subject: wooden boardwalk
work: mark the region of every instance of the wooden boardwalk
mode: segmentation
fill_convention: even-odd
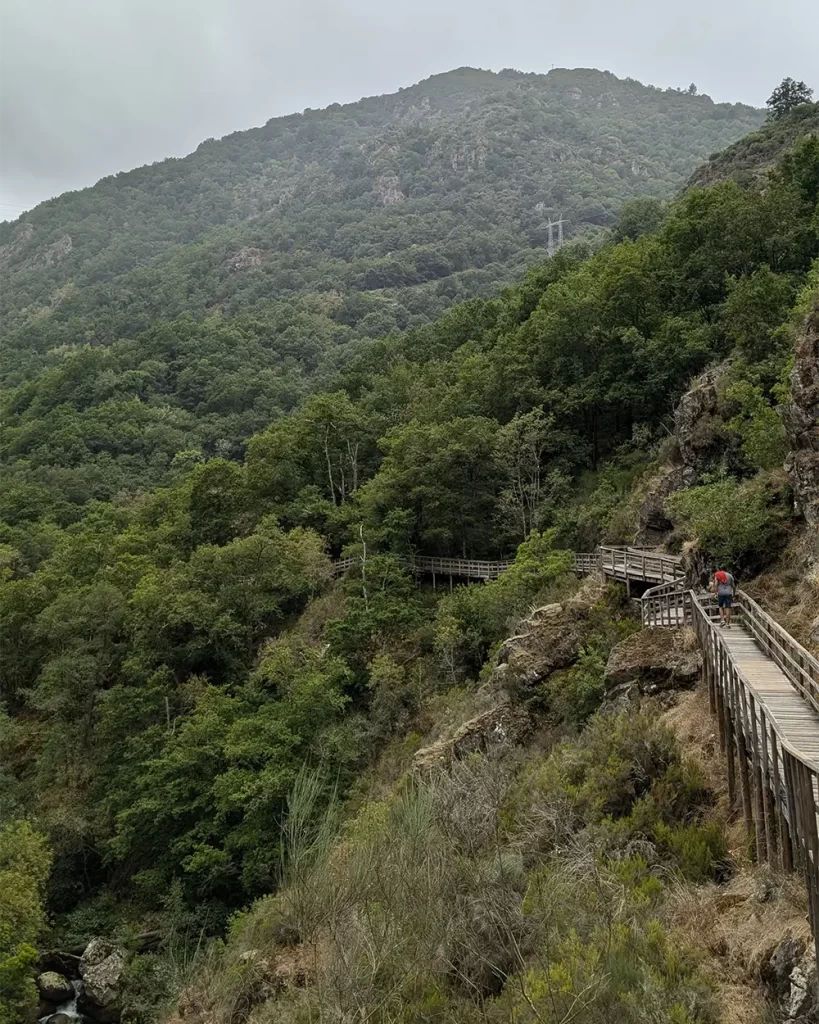
[[[578,573],[602,572],[612,578],[626,582],[639,581],[654,583],[667,583],[677,579],[681,572],[681,561],[679,557],[631,547],[600,547],[595,553],[575,553],[575,568]],[[430,575],[433,579],[442,578],[483,581],[495,578],[514,564],[514,559],[488,560],[415,555],[410,558],[401,558],[416,575]],[[347,573],[359,560],[347,557],[333,562],[333,574],[337,576]]]
[[[649,589],[641,598],[644,626],[694,626],[704,655],[704,669],[711,709],[717,721],[721,749],[726,758],[729,795],[733,807],[741,809],[749,835],[753,837],[756,860],[779,865],[784,871],[802,870],[809,897],[809,918],[819,955],[819,662],[747,595],[738,589],[734,601],[734,618],[730,628],[720,627],[715,598],[688,590],[683,579]]]

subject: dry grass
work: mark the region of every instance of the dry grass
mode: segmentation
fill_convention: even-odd
[[[819,538],[814,528],[807,526],[793,537],[774,567],[743,586],[744,590],[762,605],[786,629],[811,652],[819,656]]]
[[[758,980],[761,966],[768,960],[777,944],[788,934],[807,941],[811,931],[806,917],[807,895],[799,875],[786,875],[765,866],[756,867],[749,861],[749,842],[740,816],[730,814],[724,758],[720,751],[715,719],[710,712],[706,687],[702,683],[697,690],[682,695],[676,705],[664,714],[663,721],[675,731],[688,755],[694,757],[701,765],[717,800],[713,813],[725,822],[729,850],[736,872],[728,884],[696,887],[680,883],[672,892],[666,905],[669,923],[705,954],[707,967],[719,999],[722,1024],[766,1024],[772,1011]]]
[[[710,788],[717,798],[717,805],[726,820],[729,816],[729,812],[724,760],[720,751],[716,720],[710,711],[707,690],[703,682],[695,690],[682,693],[674,706],[663,714],[662,721],[675,732],[686,754],[695,758],[704,770]]]

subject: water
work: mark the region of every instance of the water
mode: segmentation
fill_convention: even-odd
[[[58,1006],[54,1013],[40,1018],[39,1024],[46,1024],[53,1019],[56,1014],[64,1014],[74,1021],[83,1022],[88,1019],[79,1013],[77,1009],[77,1002],[83,988],[83,982],[75,979],[72,983],[74,990],[74,994],[72,998]]]

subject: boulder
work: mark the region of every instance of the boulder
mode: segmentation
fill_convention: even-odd
[[[460,726],[450,738],[440,740],[418,751],[413,758],[412,769],[415,774],[438,770],[445,770],[454,762],[462,759],[473,753],[479,753],[497,756],[523,740],[531,728],[529,716],[522,708],[513,706],[508,702],[503,702],[476,716]]]
[[[61,1012],[49,1016],[48,1024],[77,1024],[78,1018],[72,1017],[65,1013]]]
[[[788,1021],[798,1024],[814,1024],[819,1018],[819,980],[817,972],[815,951],[810,950],[794,968],[790,976],[790,991],[785,1006]]]
[[[122,977],[126,963],[126,955],[124,950],[105,939],[95,938],[88,944],[80,962],[80,972],[84,987],[79,1003],[81,1011],[102,1024],[112,1024],[120,1019],[121,1010]]]
[[[782,409],[783,420],[792,448],[785,465],[791,479],[796,507],[810,525],[819,525],[819,299],[806,319],[803,331],[797,340],[794,353],[794,367],[791,374],[789,400]]]
[[[628,636],[612,649],[605,669],[604,680],[607,692],[614,698],[621,699],[627,685],[636,686],[641,694],[645,695],[672,689],[690,689],[696,685],[702,666],[702,658],[695,633],[690,627],[678,629],[650,627]]]
[[[40,994],[46,1002],[58,1005],[74,997],[74,988],[70,980],[62,974],[52,971],[47,971],[37,976],[37,986]]]
[[[497,655],[497,666],[509,665],[504,675],[504,687],[508,684],[510,676],[525,687],[535,685],[556,670],[571,666],[577,658],[584,636],[584,622],[594,605],[602,599],[606,585],[603,576],[593,574],[585,579],[575,595],[565,602],[548,604],[534,610],[522,624],[519,633],[504,642]]]
[[[789,998],[791,985],[790,979],[792,974],[804,955],[806,944],[804,940],[796,938],[789,934],[778,942],[771,952],[764,960],[760,968],[760,976],[768,991],[772,997],[779,1001],[783,1001]]]

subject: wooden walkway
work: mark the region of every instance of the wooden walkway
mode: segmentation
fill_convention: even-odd
[[[676,580],[681,574],[681,561],[679,557],[631,547],[608,547],[600,547],[595,553],[576,553],[575,558],[575,568],[578,573],[602,572],[612,578],[626,582],[639,581],[654,583],[664,583]],[[514,564],[514,559],[496,560],[481,560],[461,558],[416,555],[410,558],[402,559],[415,574],[432,576],[434,581],[438,578],[484,581],[495,578]],[[333,574],[337,576],[345,574],[359,561],[354,558],[343,558],[333,563]]]
[[[753,837],[756,861],[777,864],[786,872],[798,868],[804,873],[809,899],[809,918],[819,956],[819,661],[799,644],[751,598],[738,589],[734,599],[734,618],[730,629],[720,627],[715,598],[688,590],[684,578],[649,589],[641,599],[644,626],[694,626],[703,652],[710,707],[717,721],[721,749],[727,760],[729,797],[736,810],[741,808],[748,834]]]

